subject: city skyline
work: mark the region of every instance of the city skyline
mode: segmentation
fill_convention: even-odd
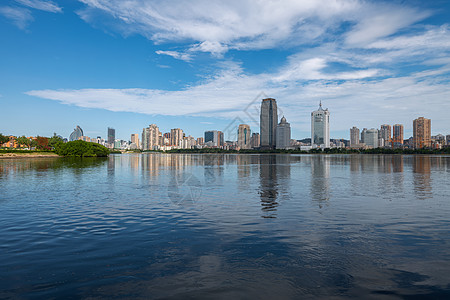
[[[270,3],[242,1],[238,3],[193,1],[187,4],[173,0],[167,7],[160,3],[135,0],[125,10],[123,1],[84,1],[5,0],[0,5],[0,29],[3,39],[0,55],[2,61],[0,99],[3,110],[9,113],[2,115],[1,131],[5,134],[35,136],[50,136],[54,133],[68,137],[76,124],[80,125],[88,136],[106,136],[104,129],[111,125],[116,131],[117,138],[129,140],[129,133],[139,133],[142,128],[153,123],[163,128],[188,128],[191,135],[199,137],[208,129],[222,130],[236,118],[256,129],[258,116],[247,106],[261,93],[283,102],[283,114],[290,123],[293,138],[309,137],[310,126],[309,113],[315,109],[320,99],[334,114],[330,121],[330,138],[348,138],[348,129],[357,124],[359,128],[378,127],[382,124],[405,124],[404,137],[413,136],[412,119],[422,115],[433,120],[433,134],[446,134],[450,124],[445,113],[450,109],[449,60],[449,22],[450,4],[446,1],[419,2],[349,1],[341,0],[329,5],[327,1]]]

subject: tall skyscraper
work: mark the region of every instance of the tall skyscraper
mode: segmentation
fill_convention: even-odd
[[[144,128],[143,130],[142,137],[142,149],[145,150],[155,150],[155,149],[159,144],[159,140],[160,132],[158,126],[154,124],[151,124],[148,128]]]
[[[427,119],[423,117],[419,117],[419,118],[414,120],[413,123],[413,142],[414,148],[419,148],[430,147],[431,145],[431,119]]]
[[[219,147],[224,145],[224,133],[222,131],[218,131],[217,133],[218,139],[218,145]]]
[[[73,141],[77,140],[82,136],[84,136],[83,131],[80,126],[77,125],[73,132],[70,134],[69,141]]]
[[[261,106],[260,119],[260,144],[261,148],[269,148],[273,149],[276,145],[276,127],[278,123],[277,106],[276,100],[272,98],[267,98],[262,100]]]
[[[260,134],[258,133],[253,133],[252,136],[251,140],[251,144],[252,148],[259,148],[260,146]]]
[[[217,147],[219,142],[218,139],[218,132],[217,130],[214,130],[210,131],[206,131],[204,134],[204,142],[205,144],[210,142],[211,145]]]
[[[383,143],[384,146],[386,146],[390,145],[391,141],[391,126],[387,124],[382,124],[379,133],[379,139],[381,139]]]
[[[107,143],[112,146],[114,146],[115,138],[115,129],[113,128],[108,127],[107,132]]]
[[[287,122],[285,117],[283,115],[280,122],[277,126],[276,137],[276,148],[279,149],[287,149],[289,146],[290,148],[291,132],[290,123]]]
[[[250,126],[246,124],[240,124],[238,128],[238,147],[241,149],[250,149],[251,147],[251,133]]]
[[[135,144],[136,148],[140,148],[140,145],[139,134],[131,134],[131,143],[134,144]]]
[[[320,101],[319,109],[311,113],[311,147],[330,148],[329,122],[330,113],[327,109],[323,110],[322,105]]]
[[[404,134],[404,129],[403,125],[399,124],[395,124],[394,126],[393,124],[393,139],[394,145],[397,144],[403,144]]]
[[[360,138],[359,140],[360,132],[359,128],[358,128],[354,126],[350,130],[350,146],[355,146],[359,144],[360,144]]]
[[[176,129],[171,129],[170,136],[171,145],[177,147],[179,147],[184,136],[183,130],[178,128],[174,128]]]

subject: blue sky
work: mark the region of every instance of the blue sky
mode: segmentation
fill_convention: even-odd
[[[450,134],[449,112],[450,108],[450,1],[372,1],[350,0],[217,1],[195,0],[190,1],[104,0],[3,0],[0,4],[0,95],[1,113],[0,132],[4,134],[50,136],[54,132],[67,137],[76,125],[80,125],[89,137],[106,136],[107,126],[114,127],[118,138],[129,140],[132,133],[141,133],[143,128],[154,122],[164,133],[178,127],[194,137],[203,136],[203,131],[214,129],[228,131],[237,123],[247,123],[258,133],[258,108],[262,97],[276,97],[280,110],[292,125],[292,137],[298,139],[310,137],[310,112],[316,109],[320,100],[331,112],[331,138],[349,138],[349,127],[379,128],[381,124],[404,124],[406,137],[412,136],[412,120],[420,116],[432,118],[432,134]]]

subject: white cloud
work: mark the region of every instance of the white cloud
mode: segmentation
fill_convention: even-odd
[[[367,81],[358,79],[348,80],[332,80],[328,79],[306,80],[302,79],[287,81],[282,84],[276,83],[272,80],[275,74],[245,75],[238,65],[231,63],[217,75],[198,84],[179,91],[168,91],[149,89],[92,89],[70,90],[38,90],[26,92],[29,95],[54,100],[67,104],[81,107],[140,113],[179,116],[183,115],[227,118],[231,119],[238,117],[247,122],[248,116],[243,111],[256,95],[263,91],[269,96],[276,98],[283,113],[297,131],[309,132],[309,112],[316,108],[320,99],[332,112],[332,131],[345,130],[355,125],[362,127],[377,127],[383,123],[403,123],[407,129],[413,119],[420,115],[433,118],[433,131],[443,132],[448,129],[448,118],[446,112],[450,110],[450,103],[441,99],[450,99],[450,86],[446,83],[441,83],[424,74],[415,73],[408,76]],[[324,66],[318,59],[313,65],[312,70],[317,66]],[[357,78],[362,76],[347,76]]]
[[[355,70],[346,72],[326,73],[322,71],[327,67],[327,58],[319,57],[310,58],[308,59],[299,61],[297,56],[290,57],[290,62],[282,71],[272,79],[276,82],[304,80],[319,80],[323,79],[328,80],[348,80],[361,79],[379,76],[382,72],[379,70],[375,69]]]
[[[35,0],[14,0],[17,2],[25,6],[32,8],[49,12],[52,12],[57,13],[62,12],[62,10],[58,5],[51,1]]]
[[[20,7],[11,7],[7,6],[5,7],[0,7],[0,14],[4,16],[6,18],[12,21],[14,25],[15,25],[20,29],[25,29],[29,23],[33,21],[33,18],[31,14],[30,10]]]
[[[176,51],[167,51],[159,50],[154,52],[157,54],[162,55],[167,55],[173,57],[173,58],[178,59],[189,62],[190,60],[191,62],[192,58],[191,54],[187,53],[180,52]]]
[[[34,20],[31,10],[21,6],[4,6],[0,8],[0,15],[2,15],[9,20],[16,26],[20,29],[25,30],[30,23]],[[51,12],[60,12],[63,10],[51,1],[33,0],[14,0],[18,3],[30,8]]]
[[[409,51],[412,49],[424,48],[431,49],[429,48],[442,49],[446,50],[450,49],[450,33],[448,24],[438,27],[431,27],[423,33],[414,35],[399,36],[391,38],[378,40],[374,42],[367,45],[366,48],[385,49],[409,49]]]
[[[158,1],[136,0],[79,0],[87,6],[77,13],[87,22],[98,23],[98,12],[106,13],[117,20],[116,29],[126,34],[139,33],[158,43],[167,42],[184,42],[190,51],[210,52],[219,57],[230,49],[263,49],[292,46],[313,43],[329,38],[345,22],[354,23],[347,35],[336,36],[343,42],[345,37],[348,44],[362,46],[379,38],[388,36],[407,26],[425,18],[429,14],[405,6],[358,0],[302,0],[265,1],[237,0],[232,1],[204,0],[181,1],[177,0]]]
[[[369,4],[365,6],[366,9],[362,10],[357,24],[347,35],[346,40],[348,45],[362,47],[380,38],[389,36],[408,26],[424,19],[430,15],[430,12],[426,11],[419,11],[412,8],[401,6],[395,6],[383,2],[381,5]]]

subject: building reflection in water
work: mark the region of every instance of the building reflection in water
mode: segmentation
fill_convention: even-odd
[[[239,190],[240,191],[247,191],[250,187],[251,178],[252,172],[252,168],[253,166],[257,166],[258,162],[254,160],[258,157],[254,155],[237,155],[236,157],[237,169],[237,182]]]
[[[277,174],[276,155],[259,155],[260,173],[260,190],[259,190],[263,214],[262,218],[276,218],[276,213],[278,204],[277,199],[278,191]]]
[[[218,183],[218,181],[223,179],[223,166],[226,160],[230,158],[228,155],[216,154],[206,154],[201,156],[202,163],[204,167],[204,172],[205,184],[209,184]]]
[[[323,205],[327,205],[330,198],[330,161],[331,157],[322,155],[315,155],[311,157],[311,196],[312,200],[318,203],[320,209]]]
[[[417,155],[412,157],[413,169],[413,178],[414,190],[419,199],[423,199],[432,198],[431,175],[431,164],[432,164],[430,156],[425,156]]]

